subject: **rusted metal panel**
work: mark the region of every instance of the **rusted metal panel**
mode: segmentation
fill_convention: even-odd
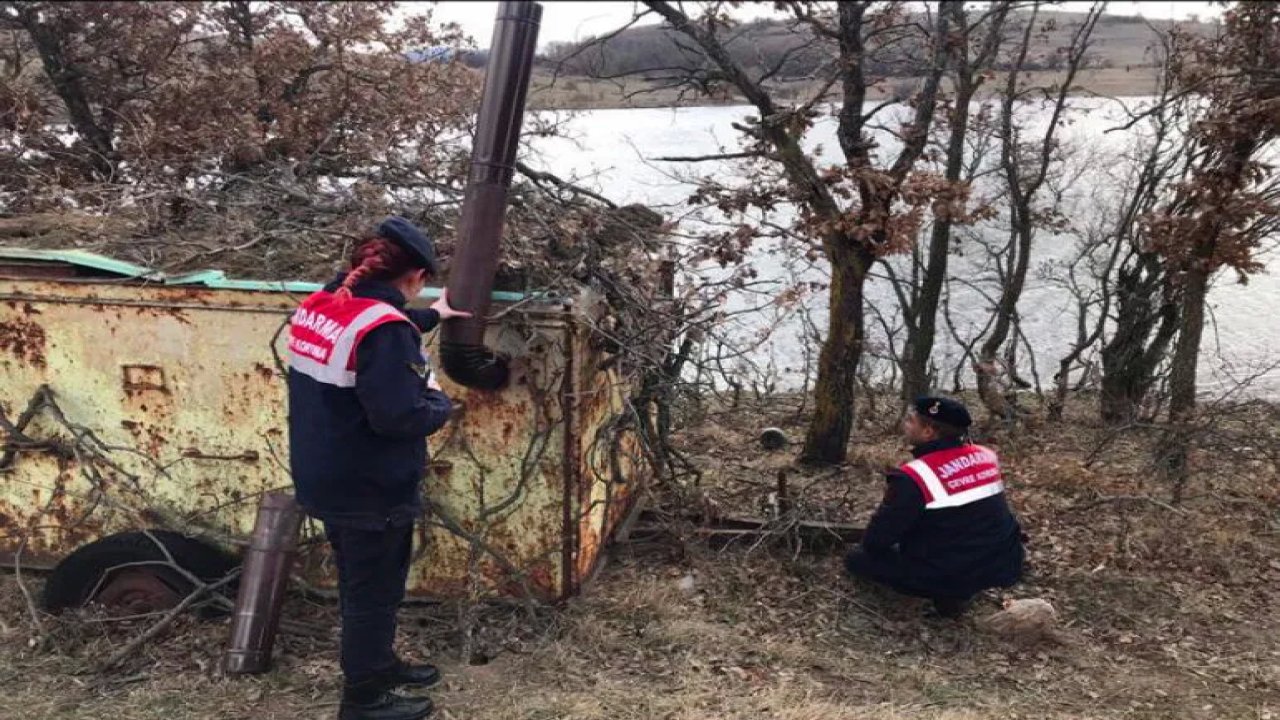
[[[635,489],[643,484],[648,466],[643,456],[634,416],[635,409],[628,403],[630,387],[624,382],[612,363],[607,368],[590,332],[574,332],[572,355],[578,362],[575,368],[574,425],[576,432],[573,449],[565,454],[574,465],[577,488],[574,505],[577,547],[574,562],[575,582],[580,583],[590,576],[601,559],[604,548],[635,499]],[[604,307],[600,300],[582,302],[578,316],[586,327],[595,326]]]
[[[289,487],[285,384],[280,373],[284,349],[280,328],[301,294],[98,280],[0,277],[0,369],[5,378],[0,404],[8,423],[20,424],[0,460],[0,556],[22,549],[27,564],[47,563],[104,534],[145,526],[172,526],[227,541],[249,535],[262,493]],[[627,489],[600,479],[610,465],[597,451],[601,427],[619,413],[624,393],[581,336],[567,332],[583,315],[543,303],[517,308],[489,327],[485,343],[513,357],[511,385],[499,393],[470,391],[442,379],[445,390],[464,407],[446,429],[431,439],[434,461],[424,491],[437,511],[423,528],[409,582],[411,595],[432,597],[532,593],[544,599],[563,598],[594,563]],[[312,543],[313,555],[302,562],[317,587],[335,585],[323,543]]]
[[[7,418],[18,418],[28,408],[36,408],[21,433],[47,445],[14,452],[0,488],[0,500],[13,510],[4,524],[4,550],[15,550],[14,539],[28,534],[27,552],[55,556],[106,533],[134,527],[156,517],[178,517],[215,528],[222,534],[246,534],[254,504],[245,500],[271,486],[288,485],[288,477],[270,459],[283,450],[284,391],[272,368],[268,339],[289,305],[289,297],[261,294],[235,294],[133,285],[10,279],[0,280],[0,326],[29,328],[18,342],[0,347],[0,370],[6,379],[0,398]],[[44,386],[56,406],[40,405]],[[265,327],[267,340],[256,341]]]

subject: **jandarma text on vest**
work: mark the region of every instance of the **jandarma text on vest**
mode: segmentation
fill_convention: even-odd
[[[948,490],[953,490],[982,482],[989,479],[999,477],[1000,471],[996,468],[989,468],[975,474],[961,477],[954,480],[950,480],[946,481],[946,486]]]
[[[998,462],[996,456],[990,450],[980,449],[950,461],[938,468],[936,472],[941,479],[945,480],[960,471],[977,465],[994,464]]]
[[[328,356],[328,350],[312,343],[301,340],[297,338],[291,338],[289,342],[289,349],[294,352],[314,358],[322,362],[326,360]]]
[[[343,329],[343,325],[331,319],[319,312],[309,311],[305,308],[300,307],[295,313],[291,323],[295,326],[308,329],[323,337],[327,342],[335,343]]]

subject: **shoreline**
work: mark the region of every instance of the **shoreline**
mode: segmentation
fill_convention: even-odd
[[[649,84],[637,79],[626,85],[579,76],[562,75],[554,78],[549,73],[539,72],[534,76],[528,99],[528,109],[534,111],[555,111],[706,108],[750,105],[749,101],[737,94],[715,98],[701,95],[693,99],[686,99],[670,89],[645,87]],[[1157,90],[1157,68],[1149,65],[1124,68],[1089,69],[1081,72],[1069,94],[1075,97],[1121,98],[1152,96]],[[887,78],[879,85],[868,89],[867,102],[882,102],[897,96],[909,96],[916,78]],[[817,83],[800,82],[779,85],[771,90],[774,99],[781,104],[791,104],[811,97],[817,87]],[[1023,73],[1026,88],[1051,87],[1061,80],[1058,72],[1036,71]],[[997,83],[989,81],[977,93],[977,98],[989,98],[996,94]],[[828,102],[839,102],[839,94],[831,91]]]

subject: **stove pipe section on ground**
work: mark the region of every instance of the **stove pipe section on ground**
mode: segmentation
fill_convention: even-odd
[[[262,673],[268,670],[292,566],[297,555],[297,541],[303,513],[289,493],[269,493],[261,501],[249,547],[246,551],[232,623],[229,643],[224,655],[224,670],[231,675]]]

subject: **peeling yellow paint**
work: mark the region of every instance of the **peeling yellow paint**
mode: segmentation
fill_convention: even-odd
[[[10,557],[26,536],[25,562],[45,565],[106,534],[136,528],[159,516],[208,529],[215,535],[244,537],[250,532],[261,492],[289,487],[285,384],[277,364],[284,356],[281,325],[302,296],[295,293],[177,286],[112,279],[0,277],[0,405],[9,421],[16,421],[42,386],[48,386],[69,423],[84,426],[109,449],[105,456],[116,468],[94,484],[67,439],[68,431],[45,410],[36,414],[22,433],[43,445],[17,450],[0,473],[0,552]],[[441,379],[445,390],[464,407],[447,428],[431,439],[433,463],[423,490],[437,511],[419,533],[420,552],[410,573],[411,595],[454,598],[468,592],[510,595],[530,590],[545,600],[568,596],[597,563],[603,542],[621,517],[641,471],[632,424],[616,422],[627,393],[615,371],[600,371],[602,357],[582,337],[590,303],[579,301],[570,308],[544,303],[517,308],[489,327],[490,346],[514,352],[512,384],[500,393],[472,392]],[[323,543],[317,542],[303,559],[304,574],[319,587],[335,585]],[[466,532],[464,538],[442,527],[455,523]],[[143,506],[162,511],[154,515],[129,511]]]

